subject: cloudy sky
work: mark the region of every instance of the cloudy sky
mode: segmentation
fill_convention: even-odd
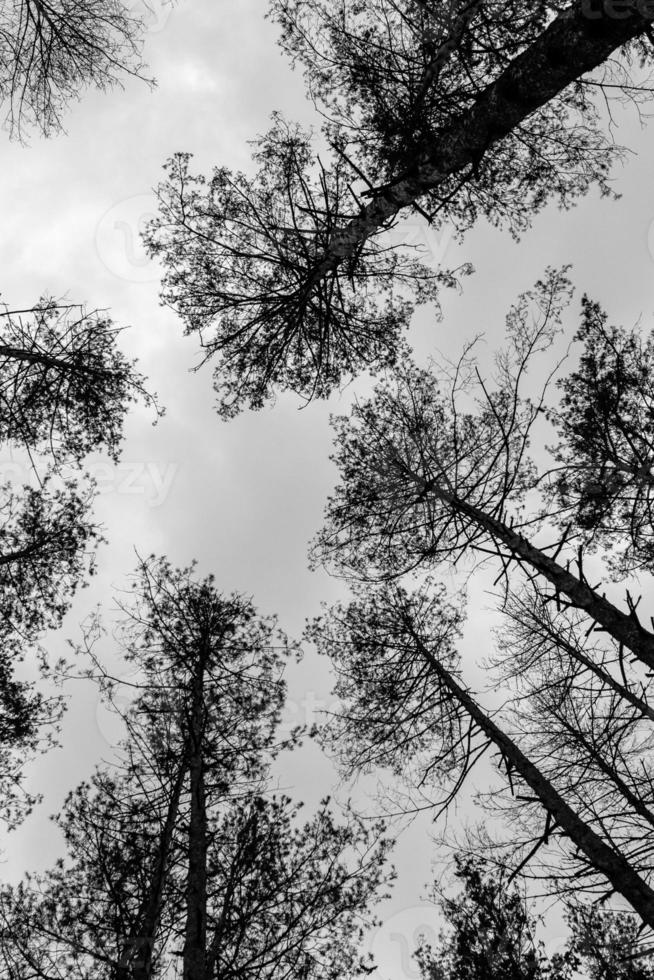
[[[107,94],[89,92],[65,117],[66,132],[46,142],[35,135],[28,146],[2,142],[3,180],[0,184],[0,292],[11,308],[29,307],[44,293],[109,309],[116,323],[124,327],[123,348],[137,358],[168,413],[155,429],[146,411],[136,410],[129,420],[122,461],[116,468],[98,459],[90,464],[102,490],[97,509],[109,542],[100,552],[98,577],[75,604],[61,637],[48,642],[54,653],[62,650],[63,636],[79,639],[79,623],[99,601],[111,610],[113,588],[121,588],[136,562],[135,552],[165,554],[177,565],[197,559],[202,572],[215,572],[219,588],[251,594],[262,613],[276,612],[288,633],[299,636],[305,619],[342,594],[340,583],[307,569],[306,546],[319,527],[325,499],[336,478],[330,455],[329,412],[346,410],[363,381],[326,403],[301,408],[294,398],[283,395],[274,407],[223,424],[213,411],[210,371],[190,372],[199,359],[195,339],[184,337],[175,316],[158,303],[158,270],[143,254],[138,233],[153,210],[152,188],[166,159],[177,150],[192,151],[197,169],[207,172],[215,164],[249,170],[248,139],[266,130],[273,109],[306,123],[316,122],[299,74],[293,74],[275,44],[276,28],[264,19],[261,0],[180,0],[173,9],[152,0],[145,55],[158,84],[154,90],[135,80]],[[616,204],[591,195],[571,212],[546,211],[519,245],[504,234],[481,226],[460,245],[446,232],[423,240],[432,255],[454,266],[467,259],[477,268],[460,295],[444,296],[445,319],[440,325],[428,311],[420,311],[411,336],[419,355],[456,354],[463,340],[484,330],[489,347],[501,343],[504,313],[519,292],[531,286],[548,264],[573,263],[578,290],[602,301],[613,318],[629,327],[640,318],[649,330],[654,312],[652,289],[654,232],[654,129],[642,129],[632,110],[624,112],[616,137],[633,151],[615,175]],[[89,685],[74,687],[59,749],[34,766],[32,784],[45,792],[45,803],[4,844],[4,871],[9,878],[49,865],[60,850],[47,816],[109,750],[117,731]],[[417,926],[431,920],[419,901],[430,870],[427,820],[403,837],[396,858],[401,877],[374,946],[387,973],[403,980],[415,976],[405,952]],[[330,701],[329,668],[308,650],[303,664],[290,676],[289,724],[309,720]],[[334,772],[316,748],[297,754],[280,777],[281,785],[311,804],[334,788]],[[482,593],[475,600],[465,651],[466,676],[473,685],[480,678],[475,657],[488,651],[488,619]],[[5,475],[16,476],[16,460],[2,459]],[[99,652],[111,663],[110,643]]]

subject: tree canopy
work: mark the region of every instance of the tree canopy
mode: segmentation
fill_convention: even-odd
[[[505,793],[492,796],[514,825],[509,863],[522,870],[547,846],[543,875],[565,893],[621,894],[649,927],[654,924],[651,858],[654,803],[650,778],[651,670],[654,663],[654,633],[637,616],[638,601],[627,587],[624,603],[613,599],[589,578],[588,561],[609,562],[616,547],[621,568],[647,566],[647,542],[638,532],[642,503],[629,477],[647,483],[645,456],[649,402],[646,359],[650,344],[625,331],[604,329],[605,318],[587,298],[583,303],[579,367],[559,380],[560,402],[552,399],[553,368],[548,367],[542,387],[524,394],[527,374],[541,355],[551,356],[559,325],[571,296],[566,274],[552,270],[509,311],[506,347],[498,353],[492,377],[483,377],[470,346],[451,369],[419,368],[409,360],[379,383],[371,397],[354,405],[351,416],[334,419],[339,484],[327,506],[327,519],[314,547],[314,556],[352,581],[354,602],[337,606],[308,632],[336,666],[342,707],[325,731],[327,740],[349,773],[379,765],[435,797],[433,807],[444,808],[458,795],[471,769],[487,751],[497,752]],[[482,654],[510,698],[500,715],[483,707],[464,682],[458,650],[465,614],[434,576],[459,566],[472,574],[491,564],[497,587],[498,642]],[[614,496],[601,522],[584,519],[583,498],[588,472],[605,478]],[[548,420],[560,436],[548,460],[531,458],[530,444]],[[609,402],[601,379],[615,369],[621,371],[618,403]],[[403,585],[409,574],[418,577],[417,587]],[[622,484],[611,477],[615,470],[626,475]]]
[[[533,911],[533,903],[501,869],[494,868],[488,861],[462,854],[454,854],[454,877],[462,889],[451,896],[435,883],[433,897],[439,906],[446,924],[435,943],[422,942],[415,953],[423,980],[570,980],[581,975],[591,980],[648,980],[652,974],[652,955],[638,942],[637,929],[632,918],[624,914],[571,904],[565,911],[570,932],[565,945],[549,956],[545,944],[537,936],[539,922]]]
[[[25,447],[30,452],[49,455],[54,461],[69,465],[79,463],[93,451],[104,451],[115,461],[119,456],[124,420],[131,403],[140,400],[156,408],[154,397],[146,391],[144,378],[120,350],[117,340],[121,331],[105,312],[85,310],[82,306],[64,305],[45,297],[31,310],[13,311],[5,306],[0,312],[0,396],[2,407],[0,441]]]
[[[358,947],[372,919],[372,904],[390,875],[383,862],[388,846],[380,823],[367,827],[349,810],[337,821],[325,800],[310,819],[302,821],[298,804],[269,790],[271,757],[296,739],[280,739],[276,731],[284,698],[283,667],[292,649],[273,621],[258,616],[251,602],[237,595],[223,596],[216,591],[211,578],[199,579],[193,569],[174,570],[162,559],[141,563],[132,602],[124,605],[122,644],[127,661],[140,672],[136,695],[124,714],[127,730],[116,765],[103,767],[70,794],[57,820],[69,853],[48,875],[29,876],[16,889],[4,888],[1,900],[0,955],[10,976],[107,977],[135,980],[169,975],[180,956],[183,976],[193,980],[232,977],[354,977],[365,973],[366,962]],[[101,672],[101,681],[108,694],[116,687],[113,678]]]
[[[144,66],[141,59],[143,21],[124,0],[11,0],[3,5],[0,17],[0,103],[5,114],[4,123],[11,136],[22,138],[32,129],[38,129],[46,137],[62,129],[64,112],[71,101],[78,98],[89,86],[105,89],[121,83],[128,76],[143,77]]]
[[[63,701],[38,695],[32,683],[16,679],[16,666],[37,647],[45,632],[59,628],[76,592],[95,570],[94,549],[103,538],[92,517],[93,483],[80,471],[85,459],[92,451],[103,451],[116,462],[120,452],[124,420],[131,403],[140,400],[158,411],[155,399],[144,389],[144,379],[117,346],[118,331],[108,316],[45,299],[28,311],[0,310],[0,440],[5,451],[18,452],[25,477],[33,476],[33,483],[4,482],[0,488],[0,634],[2,638],[0,706],[0,778],[7,803],[1,813],[12,824],[30,808],[35,799],[21,789],[21,775],[26,756],[40,745],[43,733],[48,748]],[[35,660],[39,671],[49,671],[47,660],[41,652]]]
[[[438,902],[446,924],[436,943],[430,944],[423,940],[415,954],[423,980],[543,980],[572,980],[574,967],[580,962],[570,949],[549,958],[536,935],[537,923],[523,894],[500,872],[494,871],[482,861],[469,856],[454,854],[454,876],[463,889],[451,897],[435,890],[434,899]]]
[[[198,335],[208,358],[218,357],[215,378],[219,412],[227,418],[246,407],[258,408],[278,390],[293,390],[305,398],[323,396],[363,369],[374,371],[396,363],[415,301],[433,300],[440,285],[454,285],[468,269],[431,268],[414,249],[391,245],[386,234],[402,211],[414,212],[438,228],[446,222],[462,234],[483,217],[518,234],[550,199],[567,208],[593,185],[608,193],[608,168],[619,153],[606,132],[597,98],[643,97],[642,71],[632,79],[630,65],[650,66],[648,34],[653,16],[647,4],[627,3],[617,16],[604,4],[456,2],[436,5],[390,0],[344,5],[338,0],[273,0],[269,12],[282,28],[282,47],[303,66],[309,92],[325,118],[321,142],[277,117],[270,131],[254,143],[254,178],[217,166],[209,179],[192,174],[188,153],[172,157],[158,190],[159,212],[144,235],[146,246],[164,265],[162,300],[180,314],[187,332]]]

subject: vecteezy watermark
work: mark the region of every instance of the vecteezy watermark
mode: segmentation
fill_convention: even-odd
[[[416,950],[423,942],[431,946],[436,943],[442,922],[437,905],[422,903],[401,910],[388,917],[371,936],[368,949],[378,967],[379,976],[392,976],[402,980],[418,980],[420,973],[415,956]]]
[[[113,494],[142,496],[149,507],[155,508],[161,506],[166,500],[173,486],[179,468],[177,463],[149,460],[147,461],[121,461],[116,464],[105,462],[88,462],[85,467],[85,472],[95,481],[97,493],[101,495]],[[16,486],[28,485],[37,488],[39,484],[38,474],[27,464],[11,460],[0,460],[0,483],[9,482]]]
[[[99,222],[96,230],[95,245],[98,256],[106,268],[117,277],[130,282],[141,283],[157,281],[161,276],[156,264],[147,254],[141,236],[150,220],[156,217],[157,212],[156,199],[153,193],[134,195],[115,204],[105,213]]]
[[[316,725],[324,724],[327,719],[336,712],[339,706],[339,701],[329,700],[317,695],[314,691],[308,690],[299,699],[287,698],[282,713],[279,729],[283,734],[288,734],[298,727],[312,728]]]
[[[389,245],[393,247],[408,247],[415,251],[415,257],[424,263],[436,266],[442,264],[453,237],[453,230],[450,226],[437,227],[416,216],[398,220],[386,233]]]
[[[96,464],[88,469],[96,482],[98,494],[143,495],[148,506],[155,508],[164,503],[171,490],[178,471],[178,464],[150,461],[143,462],[121,462],[114,466],[107,464]]]

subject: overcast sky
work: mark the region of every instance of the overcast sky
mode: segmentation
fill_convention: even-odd
[[[111,609],[113,588],[123,586],[139,554],[166,554],[175,565],[198,559],[202,573],[215,572],[219,589],[247,592],[263,613],[278,613],[282,627],[296,637],[321,603],[342,596],[340,583],[307,569],[306,546],[319,527],[326,497],[334,483],[328,412],[345,410],[364,381],[326,403],[315,403],[301,410],[295,398],[282,396],[274,407],[223,424],[214,413],[210,370],[190,373],[199,356],[195,339],[185,338],[174,314],[158,305],[158,269],[145,258],[137,234],[152,210],[151,188],[159,179],[163,162],[178,149],[195,153],[195,167],[207,173],[214,164],[249,169],[248,139],[266,130],[273,109],[304,122],[316,121],[299,75],[292,73],[275,44],[276,30],[263,16],[261,0],[181,0],[172,11],[154,0],[144,55],[159,83],[153,92],[136,80],[107,94],[90,92],[65,116],[66,133],[47,141],[34,137],[28,147],[2,142],[3,180],[0,186],[0,291],[11,308],[29,307],[44,293],[109,309],[117,324],[126,326],[122,347],[136,357],[168,412],[155,429],[146,411],[136,410],[129,420],[122,461],[117,468],[98,460],[92,467],[102,490],[97,509],[109,542],[99,553],[99,575],[76,602],[62,635],[47,645],[59,653],[64,637],[79,638],[79,623],[99,601]],[[424,242],[451,266],[470,259],[477,273],[465,282],[463,296],[445,296],[445,322],[437,324],[427,310],[420,313],[411,336],[419,354],[456,353],[464,339],[485,330],[490,346],[501,343],[504,314],[519,292],[533,284],[548,264],[573,263],[577,287],[603,302],[613,319],[630,327],[640,316],[649,330],[653,313],[654,130],[642,130],[630,111],[616,137],[635,152],[614,176],[620,202],[601,201],[594,193],[568,214],[549,208],[518,245],[505,234],[480,226],[461,246],[442,233]],[[65,795],[109,750],[116,731],[90,685],[76,686],[63,732],[63,746],[34,767],[33,785],[46,790],[46,801],[5,844],[6,875],[14,879],[28,868],[44,868],[59,854],[59,843],[46,816],[58,808]],[[419,900],[430,872],[427,821],[408,832],[395,856],[401,876],[373,946],[387,975],[403,980],[416,975],[405,955],[417,926],[430,920]],[[308,650],[303,665],[292,674],[288,716],[290,722],[311,721],[313,711],[329,705],[330,670]],[[333,770],[314,747],[296,755],[280,777],[287,790],[311,804],[333,789]],[[473,685],[481,677],[474,658],[488,652],[488,620],[482,596],[476,598],[466,646],[466,676]],[[100,652],[111,662],[110,643]],[[7,474],[16,475],[6,457]]]

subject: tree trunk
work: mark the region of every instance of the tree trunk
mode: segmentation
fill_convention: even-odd
[[[410,625],[410,631],[419,651],[444,686],[467,713],[477,726],[500,751],[506,760],[533,792],[568,837],[594,868],[605,876],[616,891],[624,897],[647,925],[654,928],[654,891],[634,870],[626,859],[603,841],[572,809],[563,799],[549,781],[508,736],[488,717],[467,692],[429,651]]]
[[[547,579],[557,591],[568,597],[572,604],[593,619],[620,644],[628,648],[647,667],[654,671],[654,634],[643,628],[634,616],[623,612],[581,580],[533,545],[524,537],[505,524],[440,486],[436,481],[427,481],[413,477],[425,492],[431,493],[458,514],[469,519],[471,523],[484,530],[506,547],[512,556],[527,565]]]
[[[588,754],[594,763],[607,779],[612,782],[631,808],[651,826],[654,827],[654,814],[638,795],[620,776],[611,764],[607,762],[603,755],[585,736],[583,732],[575,728],[564,718],[558,715],[553,715],[558,722],[568,733]]]
[[[131,980],[151,980],[153,952],[158,930],[166,871],[172,842],[178,816],[181,794],[187,772],[186,765],[182,759],[173,785],[153,869],[149,892],[145,899],[138,917],[137,931],[125,945],[122,961],[128,964],[131,972],[124,974]],[[118,974],[117,980],[122,980],[123,974]]]
[[[512,61],[498,78],[479,94],[474,105],[436,135],[430,148],[417,161],[412,173],[403,175],[374,194],[372,201],[343,228],[335,232],[323,255],[311,271],[306,287],[310,289],[346,259],[355,255],[369,237],[378,232],[403,208],[411,205],[427,192],[435,190],[451,176],[478,162],[486,151],[512,131],[532,113],[549,102],[576,79],[602,64],[616,49],[645,32],[654,18],[640,13],[636,2],[619,6],[632,8],[615,13],[595,10],[593,0],[578,0],[570,8],[560,13],[536,41]]]
[[[606,670],[601,666],[597,664],[580,648],[567,640],[545,621],[539,618],[537,628],[544,632],[554,646],[566,652],[570,658],[578,663],[588,670],[616,694],[649,720],[654,721],[654,709],[646,701],[617,680]]]
[[[186,910],[185,939],[183,951],[183,980],[206,980],[207,896],[207,823],[203,743],[204,739],[204,666],[208,651],[201,650],[193,684],[192,705],[190,715],[190,730],[191,752],[189,762],[190,792],[190,806],[186,892]]]
[[[67,360],[39,351],[34,351],[18,347],[0,344],[0,358],[16,361],[24,361],[44,367],[60,371],[64,374],[87,374],[91,376],[107,376],[118,374],[118,371],[97,367],[89,368],[84,363],[76,364],[71,360]]]

